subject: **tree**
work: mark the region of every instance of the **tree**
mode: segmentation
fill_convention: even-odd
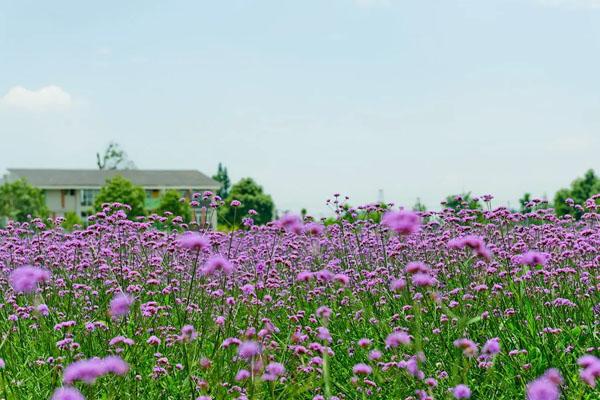
[[[97,165],[100,170],[136,169],[135,164],[128,157],[126,152],[122,149],[121,149],[120,145],[114,142],[110,142],[105,150],[103,155],[101,157],[100,153],[96,153]]]
[[[49,215],[49,211],[45,203],[45,196],[43,191],[30,185],[24,178],[13,182],[7,182],[0,186],[0,216],[6,217],[15,221],[24,222],[28,220],[28,216],[45,218]]]
[[[76,225],[83,226],[83,222],[75,212],[69,211],[67,212],[66,212],[64,216],[65,220],[63,221],[61,225],[65,230],[69,231],[73,231]]]
[[[417,198],[417,200],[412,209],[417,212],[425,212],[427,209],[425,205],[421,202],[420,198]]]
[[[233,185],[229,194],[225,200],[225,205],[219,209],[219,216],[223,222],[230,225],[239,224],[242,217],[246,216],[251,208],[258,213],[253,218],[256,224],[264,224],[272,220],[274,209],[274,203],[271,196],[263,192],[263,188],[250,178],[243,178],[237,183]],[[231,202],[236,200],[242,203],[239,207],[231,206]]]
[[[478,199],[471,197],[471,192],[467,192],[459,195],[451,195],[446,197],[446,200],[442,204],[451,209],[458,211],[464,209],[477,210],[481,210],[482,206]]]
[[[226,199],[228,197],[231,184],[230,179],[228,176],[228,172],[226,167],[224,167],[219,161],[217,173],[211,177],[214,180],[221,183],[221,188],[217,191],[217,195],[222,199]]]
[[[182,197],[178,191],[172,189],[164,192],[160,199],[160,203],[156,210],[157,214],[161,215],[167,212],[171,212],[175,216],[181,216],[185,223],[189,223],[192,218],[192,208],[187,200],[181,201]]]
[[[583,177],[575,179],[571,184],[570,188],[564,188],[559,190],[556,194],[554,200],[554,208],[557,215],[562,216],[567,214],[571,214],[577,219],[581,218],[584,212],[568,205],[566,202],[567,199],[572,199],[575,205],[583,206],[587,200],[596,194],[600,193],[600,180],[592,168],[585,173]]]
[[[105,185],[100,190],[94,201],[94,207],[97,212],[102,210],[102,203],[112,203],[116,202],[130,205],[131,209],[128,213],[128,217],[132,219],[135,217],[145,215],[145,200],[146,196],[143,188],[135,185],[124,177],[117,175],[107,181]]]
[[[531,201],[531,194],[527,192],[528,193],[525,193],[521,199],[519,199],[520,208],[520,212],[524,214],[529,213],[532,211],[532,207],[528,206]]]

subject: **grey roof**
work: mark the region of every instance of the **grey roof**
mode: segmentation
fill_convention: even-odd
[[[8,168],[7,182],[23,178],[34,186],[42,188],[63,188],[100,187],[104,185],[107,179],[120,175],[137,185],[144,187],[162,187],[204,189],[216,189],[220,187],[220,183],[214,180],[197,170],[141,170],[137,169],[125,170],[60,169],[14,169]]]

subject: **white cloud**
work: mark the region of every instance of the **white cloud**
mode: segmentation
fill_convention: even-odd
[[[69,109],[73,103],[71,95],[58,86],[53,85],[49,85],[36,90],[30,90],[20,86],[12,87],[4,96],[0,98],[0,105],[33,111],[62,110]]]
[[[600,0],[536,0],[538,4],[545,6],[552,7],[561,7],[582,8],[596,8],[600,9]]]

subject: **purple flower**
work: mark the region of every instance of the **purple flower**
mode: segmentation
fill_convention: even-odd
[[[112,373],[118,375],[125,375],[129,370],[129,366],[121,357],[117,356],[107,356],[102,361],[104,373]]]
[[[259,355],[261,352],[259,344],[253,341],[247,341],[240,344],[238,348],[238,356],[245,359],[250,359]]]
[[[468,386],[467,386],[463,384],[459,384],[453,388],[453,395],[455,399],[467,399],[471,397],[471,391]]]
[[[120,293],[111,300],[110,305],[110,310],[109,312],[111,316],[116,317],[124,316],[128,314],[130,310],[130,307],[134,301],[132,297],[124,293]]]
[[[6,365],[4,359],[0,358],[0,369],[4,369]]]
[[[238,372],[236,375],[235,380],[239,382],[247,379],[251,376],[251,373],[247,370],[243,369],[239,371]]]
[[[372,373],[372,369],[369,365],[362,363],[361,363],[354,365],[354,366],[352,370],[355,375],[369,375]]]
[[[385,214],[382,219],[382,224],[399,234],[404,235],[408,235],[416,233],[419,229],[421,224],[421,219],[418,214],[410,211],[401,210],[399,211],[390,211]]]
[[[458,348],[463,350],[464,355],[468,357],[472,357],[476,355],[478,351],[478,348],[476,343],[466,338],[462,338],[454,341],[454,346]]]
[[[94,359],[82,360],[73,363],[67,366],[63,374],[63,382],[66,384],[72,384],[76,381],[82,381],[88,384],[93,384],[97,378],[105,374],[104,362],[99,358],[92,358]]]
[[[201,251],[210,248],[210,243],[208,239],[202,235],[196,232],[187,232],[179,237],[177,240],[178,245],[185,249],[196,251]]]
[[[76,389],[72,387],[63,387],[56,389],[52,396],[51,400],[85,400],[85,397]]]
[[[36,290],[39,284],[49,281],[51,275],[47,270],[32,266],[23,266],[12,271],[9,277],[9,282],[13,289],[18,293],[30,293]]]
[[[545,266],[548,259],[548,254],[534,251],[528,251],[520,256],[519,263],[533,267],[538,266],[536,265]]]
[[[225,275],[229,275],[233,272],[234,268],[230,261],[226,259],[226,258],[222,256],[217,254],[210,257],[203,267],[203,273],[206,275],[213,275],[218,271],[222,271]]]
[[[284,214],[277,222],[278,226],[284,229],[288,232],[292,232],[298,234],[303,233],[303,226],[301,218],[299,216],[292,214]]]
[[[385,341],[386,346],[392,348],[398,347],[400,345],[406,345],[410,344],[411,340],[409,335],[407,333],[403,332],[394,332],[387,336],[387,337]]]
[[[559,387],[560,381],[557,382],[556,372],[552,372],[550,376],[548,376],[545,374],[527,385],[527,400],[558,400],[560,396],[560,389]],[[560,377],[560,374],[557,375]]]
[[[488,355],[494,355],[499,353],[500,351],[500,347],[499,338],[495,338],[489,339],[484,345],[482,349],[482,353]]]
[[[415,286],[419,287],[423,287],[434,286],[436,283],[436,279],[428,274],[429,273],[419,273],[421,272],[414,274],[412,277],[412,284]]]
[[[265,371],[269,374],[275,376],[280,376],[284,374],[285,372],[285,368],[282,363],[275,362],[271,362],[266,366]]]
[[[596,387],[596,379],[600,378],[600,359],[594,356],[590,355],[585,355],[578,359],[578,365],[583,368],[580,373],[580,378],[587,384],[592,387]]]

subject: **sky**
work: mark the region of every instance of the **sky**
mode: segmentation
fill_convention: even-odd
[[[197,169],[211,176],[222,161],[234,181],[250,175],[273,197],[278,209],[298,212],[303,207],[316,216],[327,212],[325,202],[335,191],[349,196],[353,205],[377,201],[381,189],[385,200],[410,207],[418,200],[435,210],[446,195],[466,191],[495,194],[494,204],[515,206],[524,192],[549,197],[591,167],[600,173],[600,0],[352,0],[104,1],[100,2],[0,0],[0,174],[8,168],[95,168],[95,154],[112,141],[118,142],[140,169]]]

